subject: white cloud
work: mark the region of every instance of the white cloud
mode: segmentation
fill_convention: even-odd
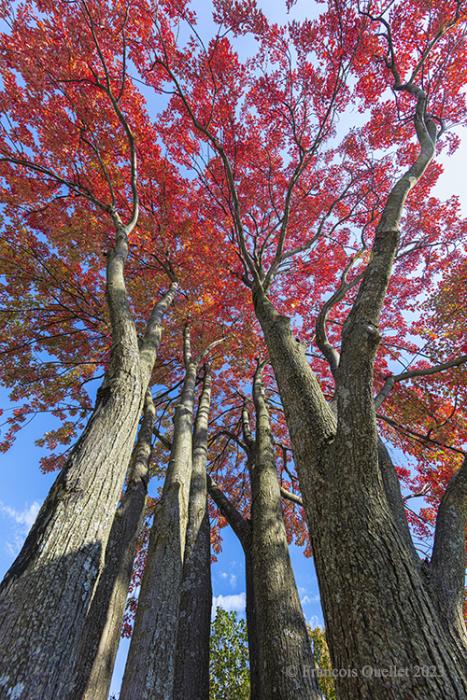
[[[239,594],[227,595],[222,595],[214,596],[212,603],[213,612],[219,607],[220,607],[229,612],[233,611],[240,612],[244,612],[246,604],[246,596],[245,592]]]
[[[235,574],[231,573],[230,574],[224,571],[220,573],[220,577],[225,580],[228,580],[229,583],[232,588],[235,588],[237,584],[237,577]]]
[[[306,594],[302,596],[301,600],[301,604],[304,605],[320,602],[320,598],[319,594],[317,594],[312,596],[308,596],[310,595]]]
[[[30,505],[25,507],[23,510],[19,511],[1,502],[0,503],[0,512],[2,513],[19,524],[24,526],[29,530],[32,526],[36,518],[40,508],[40,504],[35,501]]]
[[[13,537],[13,540],[5,541],[4,546],[9,556],[13,559],[17,556],[20,551],[23,544],[25,538],[23,534],[15,533]]]
[[[5,541],[5,549],[11,557],[15,557],[19,552],[28,532],[32,526],[36,518],[40,508],[40,504],[35,501],[31,505],[26,505],[23,510],[17,510],[7,505],[0,501],[0,514],[2,514],[14,522],[17,526],[10,541]]]

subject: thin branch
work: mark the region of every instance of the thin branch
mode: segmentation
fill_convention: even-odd
[[[392,390],[395,383],[416,377],[420,377],[432,375],[463,364],[467,361],[467,354],[443,363],[440,363],[428,368],[415,369],[403,372],[397,375],[393,375],[386,378],[385,382],[382,389],[375,398],[375,408],[379,408]]]
[[[303,507],[303,500],[297,495],[291,492],[290,492],[281,486],[280,488],[281,496],[286,499],[290,501]]]

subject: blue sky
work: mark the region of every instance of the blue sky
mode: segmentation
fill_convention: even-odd
[[[30,424],[21,431],[15,444],[7,454],[0,454],[0,577],[4,574],[18,553],[22,543],[54,479],[54,474],[43,475],[39,469],[39,459],[45,452],[33,443],[48,430],[57,425],[57,421],[46,414],[40,414],[35,417]],[[228,527],[223,530],[223,549],[212,569],[214,604],[244,614],[245,590],[243,553],[234,533]],[[291,555],[304,612],[308,621],[314,626],[323,623],[316,578],[312,560],[306,559],[300,549],[292,546]],[[466,149],[464,145],[448,162],[445,157],[446,171],[441,177],[436,192],[442,199],[457,193],[461,198],[466,212],[467,189],[465,173]],[[210,31],[209,4],[199,0],[193,4],[200,12],[199,30],[205,37]],[[284,18],[283,3],[276,0],[264,0],[260,3],[270,19],[280,20]],[[121,646],[112,685],[113,693],[118,690],[128,644],[126,640]],[[303,16],[307,10],[308,0],[299,0],[294,10],[295,17]],[[6,391],[0,389],[0,407],[4,409],[12,408]],[[251,51],[253,45],[252,40],[242,39],[242,51],[245,55]]]

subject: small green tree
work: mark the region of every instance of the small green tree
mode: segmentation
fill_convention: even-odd
[[[210,664],[210,700],[249,700],[250,694],[247,629],[245,621],[237,616],[236,612],[229,612],[218,607],[211,629]]]
[[[335,685],[332,675],[332,665],[324,629],[318,627],[314,628],[308,627],[308,630],[312,645],[315,667],[318,674],[318,682],[326,700],[336,700]]]

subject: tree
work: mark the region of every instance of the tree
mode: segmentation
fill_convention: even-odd
[[[315,663],[318,670],[318,676],[319,684],[325,696],[326,700],[336,700],[336,696],[332,674],[333,670],[331,664],[329,652],[324,630],[319,627],[314,628],[309,628],[309,633],[312,644]]]
[[[259,362],[253,384],[253,396],[256,419],[255,442],[249,446],[255,450],[251,473],[251,489],[252,555],[256,619],[258,639],[258,659],[260,678],[260,697],[278,698],[294,696],[317,699],[321,697],[315,677],[310,671],[314,666],[306,625],[289,556],[286,532],[281,509],[281,492],[277,477],[269,413],[262,378],[263,366]],[[290,668],[297,669],[294,674],[290,674]]]
[[[71,696],[96,700],[107,699],[119,643],[122,620],[132,572],[137,540],[143,527],[148,484],[152,437],[155,419],[155,406],[149,389],[145,398],[142,419],[135,447],[131,458],[125,491],[118,506],[105,552],[105,559],[102,575],[97,585],[81,638]]]
[[[232,409],[224,386],[239,391],[256,355],[268,352],[278,387],[277,411],[284,411],[293,450],[292,490],[303,497],[317,569],[333,665],[340,668],[436,666],[438,676],[336,678],[337,692],[342,698],[464,696],[465,629],[460,615],[465,511],[464,467],[465,415],[460,408],[466,354],[449,319],[458,318],[461,295],[450,274],[464,230],[456,199],[441,203],[432,193],[441,169],[436,156],[458,146],[449,128],[463,119],[463,4],[460,0],[394,2],[330,0],[305,20],[272,25],[252,0],[213,3],[216,35],[204,43],[188,2],[161,1],[50,3],[17,3],[0,9],[10,24],[1,37],[2,119],[0,166],[5,213],[1,249],[6,280],[1,289],[7,320],[0,339],[8,358],[5,381],[21,404],[10,417],[4,450],[30,413],[50,409],[64,424],[43,439],[48,446],[67,444],[91,412],[89,424],[69,458],[18,561],[4,584],[6,622],[2,674],[8,689],[51,697],[71,682],[58,661],[75,658],[87,608],[98,581],[147,390],[153,383],[162,312],[175,293],[174,287],[156,314],[155,297],[177,279],[181,289],[161,374],[174,363],[174,342],[188,318],[198,329],[227,327],[241,340],[224,363],[220,413]],[[388,438],[417,461],[411,487],[430,485],[428,520],[436,524],[432,561],[421,562],[412,539]],[[146,111],[139,80],[159,96],[170,93],[154,122]],[[252,35],[258,47],[253,60],[243,60],[235,48],[236,38]],[[84,386],[99,370],[104,381],[93,412]],[[30,667],[31,650],[41,648],[41,675]],[[228,496],[239,492],[231,472],[223,479]],[[426,297],[445,308],[454,306],[453,314],[434,314]],[[21,606],[26,635],[12,633]],[[191,470],[185,464],[182,489],[187,502]],[[73,599],[73,632],[63,624]],[[159,504],[163,514],[173,502],[164,495]],[[180,561],[176,573],[177,591],[183,575]],[[34,600],[33,615],[21,602]],[[434,338],[447,327],[447,341]],[[77,566],[62,565],[70,554]],[[286,520],[299,524],[285,508]]]
[[[225,611],[221,608],[217,608],[215,617],[212,623],[211,638],[210,677],[210,700],[247,700],[250,696],[249,687],[247,637],[246,626],[244,620],[238,619],[236,613]]]
[[[23,692],[31,698],[65,696],[71,689],[71,678],[87,608],[102,570],[103,554],[111,531],[113,514],[125,477],[146,392],[150,380],[161,335],[163,317],[177,292],[175,280],[162,299],[151,305],[140,344],[126,286],[125,267],[131,235],[138,221],[139,209],[136,138],[126,113],[126,104],[135,94],[116,64],[126,60],[125,29],[117,30],[121,18],[112,17],[98,26],[93,9],[83,2],[78,13],[46,3],[40,7],[52,22],[35,22],[32,5],[19,8],[10,30],[2,35],[2,110],[6,125],[1,138],[2,178],[9,193],[22,190],[16,206],[71,198],[68,211],[82,211],[85,222],[95,215],[100,219],[101,243],[107,256],[105,290],[112,337],[111,353],[96,403],[85,429],[56,480],[21,551],[1,584],[0,603],[3,623],[1,649],[3,686],[7,694]],[[96,125],[96,107],[100,112],[100,124]],[[116,162],[123,170],[116,175]]]
[[[175,662],[174,696],[181,698],[197,698],[201,700],[209,695],[209,663],[212,598],[211,571],[211,542],[208,503],[206,466],[208,454],[208,435],[212,380],[209,367],[205,365],[202,388],[193,429],[192,471],[190,484],[189,505],[189,513],[185,546],[182,581],[177,630],[177,642]]]
[[[164,73],[175,94],[170,106],[183,140],[185,127],[201,145],[207,144],[214,153],[200,179],[218,219],[224,220],[228,238],[236,246],[242,268],[235,271],[249,288],[275,373],[291,437],[310,529],[333,663],[339,668],[374,666],[387,669],[397,663],[405,668],[437,666],[437,674],[420,678],[408,672],[408,678],[337,678],[337,689],[341,697],[424,697],[436,694],[454,698],[467,692],[464,666],[465,630],[462,643],[452,636],[437,610],[437,597],[430,581],[436,576],[433,564],[426,575],[411,546],[401,512],[401,498],[390,461],[381,458],[373,391],[376,355],[381,340],[382,312],[392,271],[414,270],[402,254],[400,229],[405,206],[414,207],[410,192],[416,185],[418,201],[427,197],[437,175],[433,160],[448,125],[460,116],[460,86],[455,61],[461,54],[461,2],[393,4],[386,8],[379,3],[329,3],[327,11],[316,20],[292,25],[288,32],[298,56],[294,64],[287,49],[284,29],[269,26],[253,3],[240,3],[233,8],[217,1],[215,18],[236,33],[253,33],[260,38],[260,60],[266,56],[275,68],[264,67],[263,75],[248,77],[222,31],[207,47],[194,39],[186,51],[178,50],[170,37],[170,22],[156,23],[152,41],[142,51],[156,80]],[[330,403],[318,372],[312,370],[301,345],[295,338],[279,278],[297,259],[310,270],[305,252],[319,249],[324,228],[335,242],[353,251],[343,255],[337,286],[316,318],[316,344],[329,365],[336,390]],[[318,155],[334,133],[336,114],[344,110],[351,97],[372,111],[366,127],[349,134],[340,146]],[[400,147],[398,162],[363,166],[370,150],[391,144]],[[323,190],[316,179],[321,164],[334,174],[332,165],[340,155],[337,193],[329,202],[328,191],[335,191],[336,181]],[[341,307],[342,330],[333,343],[327,332],[330,311],[347,296],[347,308]],[[300,217],[308,216],[308,233],[315,187],[321,218],[314,224],[315,234],[304,236]],[[449,536],[457,542],[458,523],[465,520],[464,500]],[[357,85],[352,92],[347,79],[352,71]],[[316,56],[316,46],[325,44],[330,50]],[[385,101],[384,92],[391,88],[396,99]],[[355,171],[349,175],[345,156],[349,156]],[[362,231],[360,243],[354,237],[355,229]],[[403,377],[416,377],[417,367]],[[315,66],[307,60],[309,53],[316,58]],[[331,254],[329,243],[319,250]],[[288,159],[279,156],[287,146]]]
[[[262,378],[264,364],[258,363],[253,382],[253,400],[255,411],[255,436],[250,431],[248,410],[245,404],[242,410],[242,440],[236,439],[246,453],[251,492],[250,518],[244,518],[219,489],[217,484],[210,480],[210,493],[223,514],[238,536],[245,552],[247,582],[247,619],[249,638],[254,643],[250,651],[257,677],[255,681],[255,697],[285,697],[294,696],[316,698],[320,696],[314,676],[310,671],[313,667],[313,658],[289,555],[286,531],[281,505],[281,495],[274,452],[270,418]]]

